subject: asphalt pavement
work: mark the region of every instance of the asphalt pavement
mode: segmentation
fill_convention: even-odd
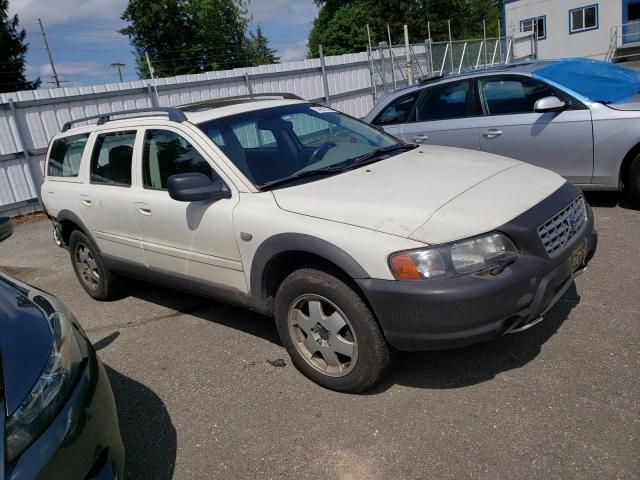
[[[125,298],[110,302],[95,302],[83,291],[73,273],[67,252],[54,244],[47,220],[18,226],[13,237],[0,245],[0,268],[61,298],[74,312],[88,332],[108,370],[115,396],[125,445],[128,479],[145,480],[191,479],[420,479],[465,478],[507,479],[520,478],[639,478],[640,470],[640,212],[623,203],[617,194],[589,194],[600,236],[599,249],[590,266],[540,324],[523,333],[506,336],[492,342],[453,351],[401,354],[391,376],[379,389],[361,396],[329,392],[297,373],[280,343],[272,320],[229,305],[140,282],[130,281]],[[285,367],[271,364],[284,358]]]

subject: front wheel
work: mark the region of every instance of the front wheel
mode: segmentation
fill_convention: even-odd
[[[380,329],[369,309],[356,292],[341,280],[327,273],[312,269],[302,269],[293,273],[286,278],[277,292],[275,304],[275,316],[279,335],[295,366],[305,375],[320,385],[333,390],[348,392],[360,392],[370,388],[380,382],[391,366],[391,354]]]

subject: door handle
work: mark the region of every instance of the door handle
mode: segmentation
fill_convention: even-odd
[[[425,134],[417,134],[419,135],[415,135],[412,139],[415,143],[422,143],[428,140],[429,138],[429,136]]]
[[[82,203],[87,206],[91,206],[92,205],[92,201],[89,199],[84,199],[83,198]]]
[[[500,130],[493,128],[489,129],[482,133],[484,137],[489,139],[497,137],[503,134],[504,133]]]
[[[138,212],[143,215],[147,216],[151,216],[152,214],[151,209],[148,204],[141,202],[135,202],[134,205],[138,208]]]

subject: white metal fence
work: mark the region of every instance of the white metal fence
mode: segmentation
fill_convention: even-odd
[[[310,100],[329,103],[332,107],[356,117],[363,117],[372,107],[377,96],[407,84],[406,47],[381,48],[368,52],[325,57],[324,75],[320,58],[248,68],[156,79],[155,86],[148,80],[89,86],[47,89],[0,94],[0,213],[13,215],[38,209],[37,195],[42,179],[44,156],[50,138],[59,131],[64,123],[72,119],[127,109],[151,107],[158,101],[160,106],[174,106],[216,98],[256,93],[289,92]],[[485,66],[484,48],[475,41],[471,44],[458,42],[426,43],[410,46],[411,67],[415,78]],[[490,39],[485,46],[493,64],[508,61],[508,41],[504,39]],[[496,58],[498,47],[505,50]]]

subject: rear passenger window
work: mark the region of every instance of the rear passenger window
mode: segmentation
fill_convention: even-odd
[[[89,136],[88,133],[58,139],[53,142],[47,166],[47,175],[61,177],[77,177],[78,175],[82,156]]]
[[[171,131],[159,130],[147,130],[145,136],[142,168],[143,172],[143,184],[145,188],[167,190],[167,180],[171,175],[186,173],[203,173],[213,180],[216,176],[213,170],[209,164],[192,145],[181,136]]]
[[[120,186],[131,186],[131,175],[133,148],[136,135],[136,131],[123,131],[121,132],[113,132],[98,134],[94,145],[91,159],[90,174],[90,179],[91,183],[115,185]]]
[[[415,101],[420,92],[418,91],[400,98],[395,101],[385,108],[378,116],[373,123],[376,125],[387,125],[408,123],[414,121],[414,119],[410,117],[413,107]]]

